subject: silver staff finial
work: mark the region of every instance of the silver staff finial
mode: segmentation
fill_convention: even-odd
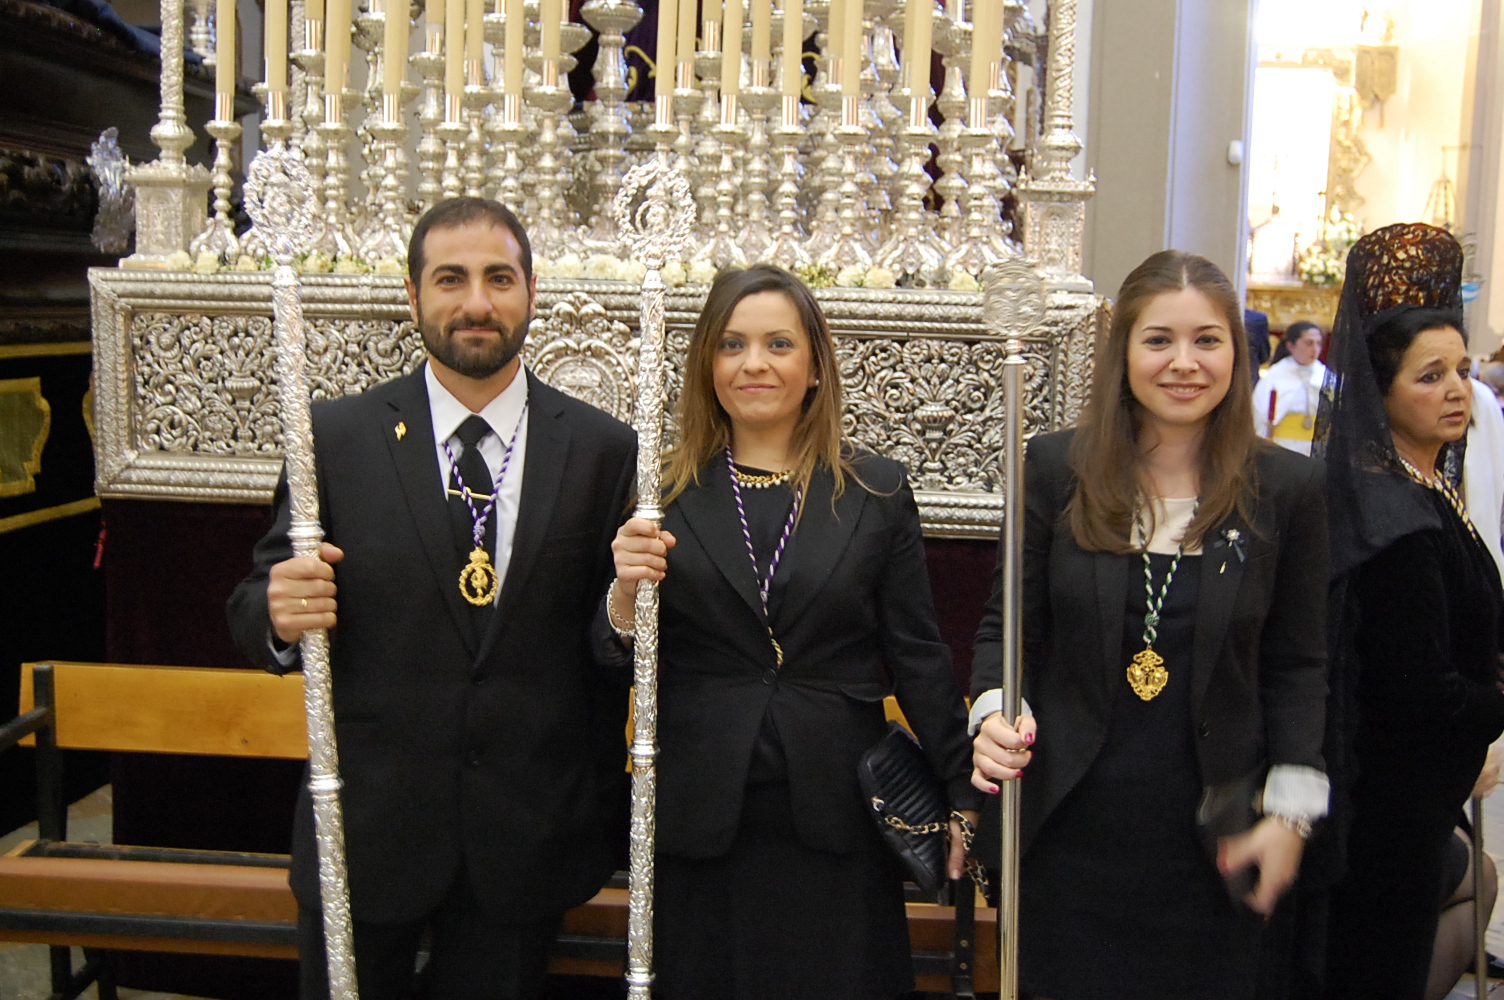
[[[253,229],[247,238],[263,246],[278,264],[291,264],[296,257],[311,250],[318,233],[315,221],[312,177],[304,165],[301,154],[276,141],[272,146],[257,153],[248,170],[244,188],[245,208],[253,223]]]
[[[689,183],[683,172],[665,157],[653,156],[629,170],[614,200],[613,209],[621,239],[649,269],[656,269],[679,255],[691,239],[696,213]]]

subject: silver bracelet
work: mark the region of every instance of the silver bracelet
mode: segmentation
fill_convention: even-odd
[[[625,624],[620,623],[614,610],[613,592],[617,580],[613,578],[613,582],[609,585],[605,600],[609,623],[620,639],[625,640],[635,638],[635,620]]]

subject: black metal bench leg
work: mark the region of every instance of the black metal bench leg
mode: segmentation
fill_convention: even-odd
[[[86,950],[85,955],[95,967],[94,980],[97,985],[98,1000],[119,1000],[116,982],[113,952]]]
[[[68,992],[73,980],[71,952],[67,946],[49,946],[49,956],[53,997],[57,1000],[63,1000],[68,997]]]

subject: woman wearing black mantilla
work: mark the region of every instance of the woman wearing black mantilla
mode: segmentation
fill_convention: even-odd
[[[1328,361],[1333,375],[1318,419],[1316,452],[1327,459],[1333,566],[1334,719],[1343,720],[1334,801],[1346,852],[1343,878],[1332,892],[1327,947],[1325,996],[1417,1000],[1424,995],[1439,910],[1457,881],[1445,874],[1455,824],[1481,770],[1488,746],[1504,729],[1504,695],[1499,691],[1500,583],[1497,568],[1469,519],[1460,488],[1463,446],[1471,414],[1470,365],[1461,317],[1461,248],[1450,233],[1417,224],[1389,226],[1364,237],[1351,250]]]

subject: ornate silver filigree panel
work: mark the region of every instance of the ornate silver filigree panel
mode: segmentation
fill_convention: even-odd
[[[270,275],[262,273],[213,275],[98,268],[92,272],[99,454],[97,489],[101,496],[268,503],[278,473],[281,449],[272,354]],[[856,441],[908,465],[928,533],[947,536],[994,535],[1001,507],[997,470],[1005,430],[999,381],[1004,342],[984,327],[980,293],[826,288],[817,293],[836,333],[847,405],[846,430]],[[524,358],[541,379],[622,419],[630,419],[637,362],[638,288],[623,283],[544,280]],[[424,354],[398,277],[317,275],[302,278],[310,380],[314,399],[357,392],[415,368]],[[1088,294],[1051,291],[1040,329],[1024,340],[1028,371],[1023,429],[1030,434],[1067,425],[1081,412],[1090,382],[1093,344],[1105,312],[1102,300]],[[680,287],[666,296],[668,395],[671,405],[683,380],[680,366],[704,290]]]

